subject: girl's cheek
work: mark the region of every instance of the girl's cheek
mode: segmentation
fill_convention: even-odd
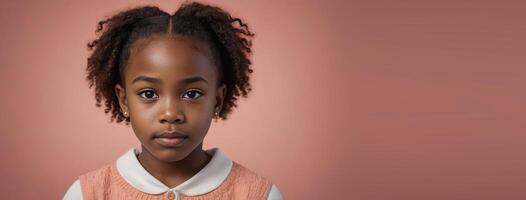
[[[194,106],[190,108],[192,109],[187,109],[186,115],[188,120],[193,121],[193,123],[199,124],[206,123],[206,121],[210,119],[207,109],[203,106]]]

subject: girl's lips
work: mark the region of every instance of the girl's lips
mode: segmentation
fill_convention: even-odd
[[[188,137],[175,137],[171,138],[163,137],[158,137],[154,138],[154,140],[161,145],[170,148],[179,147],[181,146],[187,141]]]

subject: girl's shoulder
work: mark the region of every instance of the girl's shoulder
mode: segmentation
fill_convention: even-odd
[[[78,178],[83,190],[87,190],[88,189],[85,187],[96,186],[103,188],[107,188],[113,181],[112,179],[117,179],[118,177],[118,173],[116,167],[115,162],[112,162],[96,169],[92,170],[80,175]]]
[[[84,179],[88,180],[93,181],[106,177],[110,177],[112,173],[112,172],[116,172],[115,162],[114,162],[107,164],[100,167],[87,172],[83,174],[79,175],[79,179]]]
[[[96,169],[94,169],[78,176],[76,180],[71,185],[66,192],[62,200],[76,200],[83,199],[83,193],[85,193],[91,189],[90,186],[98,185],[103,187],[107,187],[109,183],[109,178],[112,177],[112,172],[115,170],[113,164],[115,163],[110,163]]]
[[[235,196],[239,195],[244,197],[240,199],[262,199],[262,197],[267,197],[264,199],[271,200],[282,200],[283,198],[281,193],[277,186],[268,178],[254,171],[235,161],[232,161],[232,167],[230,171],[229,175],[222,185],[224,187],[235,187],[235,193],[243,193],[234,195]]]
[[[232,161],[232,167],[228,176],[223,183],[222,186],[227,188],[232,187],[237,189],[232,191],[237,191],[244,194],[237,194],[243,196],[249,199],[261,199],[261,197],[268,195],[272,190],[276,190],[274,185],[271,180],[237,162]],[[258,194],[263,196],[253,196]]]
[[[246,181],[259,182],[262,184],[269,184],[273,183],[269,179],[254,171],[235,161],[232,161],[231,177],[232,176],[236,178],[240,180],[238,181]]]

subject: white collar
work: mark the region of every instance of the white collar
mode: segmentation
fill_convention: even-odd
[[[188,196],[193,196],[205,194],[217,188],[227,177],[232,167],[232,160],[228,158],[226,154],[216,147],[205,151],[212,156],[212,157],[208,164],[196,174],[194,176],[172,189],[182,193]],[[145,193],[152,194],[159,194],[167,192],[170,188],[157,179],[152,175],[141,165],[136,156],[141,152],[134,148],[130,148],[126,153],[117,159],[116,164],[117,170],[124,179],[128,183],[135,188]]]

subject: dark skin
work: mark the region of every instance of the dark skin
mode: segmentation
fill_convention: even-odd
[[[178,36],[164,34],[152,36],[136,41],[131,48],[124,72],[124,87],[119,84],[115,85],[115,91],[118,97],[122,111],[127,112],[134,132],[141,143],[142,150],[138,157],[139,163],[151,174],[171,189],[189,179],[197,173],[210,161],[211,157],[203,150],[202,146],[215,112],[219,110],[223,104],[226,88],[224,84],[218,84],[218,68],[214,65],[208,46],[202,42]],[[162,146],[154,140],[154,136],[164,131],[178,131],[188,136],[187,140],[181,147],[170,147]],[[144,76],[154,78],[134,81],[137,77]]]

